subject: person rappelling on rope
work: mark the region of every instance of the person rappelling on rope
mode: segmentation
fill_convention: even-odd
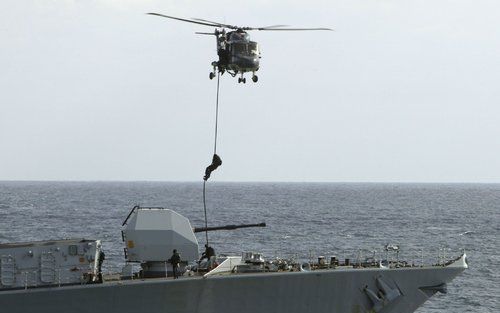
[[[210,177],[211,173],[219,167],[222,163],[222,161],[220,157],[216,154],[214,154],[213,157],[211,165],[208,166],[205,171],[205,175],[203,178],[206,182]]]
[[[208,230],[205,230],[206,243],[206,247],[209,247],[208,228],[207,210],[206,203],[206,182],[210,177],[212,172],[218,168],[222,164],[222,160],[217,154],[218,117],[219,105],[220,70],[217,76],[217,90],[215,112],[215,123],[214,146],[214,152],[211,164],[207,168],[206,166],[205,174],[203,178],[203,202],[205,221],[205,228]],[[207,257],[208,261],[210,261],[210,257]]]

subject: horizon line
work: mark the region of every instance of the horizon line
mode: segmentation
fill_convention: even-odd
[[[210,183],[260,183],[264,184],[269,183],[280,183],[284,184],[288,183],[293,184],[500,184],[500,181],[495,182],[475,181],[278,181],[280,180],[270,181],[243,180],[239,181],[233,180],[215,180]],[[24,182],[29,183],[29,182],[38,183],[50,182],[59,183],[202,183],[204,180],[149,180],[145,179],[141,180],[123,180],[101,179],[76,180],[68,179],[57,180],[49,179],[8,179],[4,180],[0,179],[0,183],[18,182],[20,183]]]

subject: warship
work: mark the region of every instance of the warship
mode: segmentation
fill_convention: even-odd
[[[125,262],[120,273],[103,275],[101,267],[104,261],[104,254],[100,240],[70,239],[0,244],[0,312],[19,313],[33,312],[50,313],[66,312],[79,313],[199,313],[230,312],[249,313],[261,312],[313,313],[412,313],[437,292],[446,293],[447,284],[468,267],[465,253],[445,261],[425,265],[392,258],[340,259],[334,256],[320,257],[307,261],[279,258],[265,259],[261,253],[244,251],[239,255],[203,255],[200,261],[200,249],[195,233],[247,227],[264,227],[265,223],[193,228],[187,218],[172,210],[159,207],[144,207],[134,206],[122,224]],[[180,263],[175,266],[169,261],[174,249],[180,253]],[[385,250],[397,250],[398,246],[387,246]],[[180,276],[175,279],[174,270]]]

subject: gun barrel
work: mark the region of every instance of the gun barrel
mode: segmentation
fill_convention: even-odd
[[[220,226],[210,227],[195,227],[193,231],[196,233],[199,232],[209,231],[224,230],[233,230],[242,228],[257,227],[265,227],[267,223],[260,223],[256,224],[251,224],[231,225]]]

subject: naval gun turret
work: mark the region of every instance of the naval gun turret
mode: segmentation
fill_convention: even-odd
[[[142,270],[142,277],[160,277],[171,276],[173,272],[172,266],[168,261],[172,255],[174,249],[180,253],[181,261],[179,272],[184,272],[185,268],[189,263],[199,260],[199,248],[197,239],[195,233],[199,232],[221,230],[231,230],[250,227],[264,227],[266,223],[253,224],[229,225],[214,227],[205,227],[193,228],[187,218],[172,210],[159,207],[145,207],[135,206],[130,212],[122,225],[122,238],[126,246],[124,250],[127,263],[140,263]]]
[[[201,232],[209,231],[224,230],[233,230],[242,228],[257,227],[264,227],[267,225],[264,223],[259,223],[255,224],[250,224],[230,225],[211,227],[197,227],[193,229],[194,233]]]
[[[125,244],[125,258],[127,262],[135,262],[141,264],[142,272],[142,277],[164,277],[173,271],[171,264],[168,261],[172,255],[174,248],[181,254],[181,273],[188,262],[198,258],[198,243],[188,219],[181,215],[171,210],[158,207],[143,207],[135,206],[131,211],[123,223],[122,237]]]

